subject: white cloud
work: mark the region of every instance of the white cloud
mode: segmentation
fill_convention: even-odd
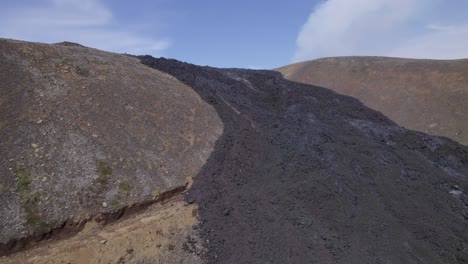
[[[423,58],[448,59],[468,57],[468,17],[463,21],[454,21],[439,14],[436,9],[450,1],[434,0],[328,0],[317,6],[303,26],[297,39],[297,48],[293,61],[299,61],[321,57],[336,56],[366,55]],[[459,12],[464,12],[464,8],[460,8]]]
[[[429,25],[427,27],[430,31],[410,39],[401,46],[388,53],[389,56],[402,57],[422,58],[445,59],[449,59],[468,58],[468,22],[467,24],[455,25],[451,26]]]
[[[121,27],[114,17],[111,9],[100,0],[45,0],[43,5],[39,7],[35,6],[18,6],[0,11],[0,37],[42,42],[51,43],[66,41],[76,42],[86,46],[120,53],[147,54],[158,56],[170,46],[170,40],[166,38],[156,39],[146,37],[123,28],[128,28],[128,25]]]

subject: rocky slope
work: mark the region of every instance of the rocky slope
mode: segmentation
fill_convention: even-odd
[[[426,60],[374,57],[338,57],[319,59],[290,65],[277,69],[288,79],[299,82],[326,87],[345,95],[349,95],[357,98],[370,108],[377,109],[402,126],[434,135],[445,136],[468,146],[468,59],[462,60]]]
[[[26,243],[20,238],[47,233],[50,229],[66,225],[82,225],[87,219],[100,214],[124,209],[130,205],[149,202],[166,192],[184,189],[188,178],[195,176],[208,158],[223,128],[221,121],[212,106],[206,103],[190,88],[171,76],[143,65],[135,58],[96,50],[69,43],[49,45],[0,39],[0,48],[0,245],[0,252],[8,252]]]
[[[380,113],[366,107],[356,99],[338,94],[327,89],[286,80],[278,72],[202,67],[164,58],[130,57],[103,52],[70,44],[48,45],[2,40],[0,44],[1,64],[0,109],[0,177],[2,186],[0,204],[1,233],[3,241],[17,241],[2,245],[11,252],[23,237],[42,233],[61,223],[68,227],[77,216],[109,213],[95,220],[108,219],[126,211],[128,204],[140,204],[140,214],[91,233],[85,228],[78,235],[58,244],[51,243],[0,260],[10,264],[17,260],[34,261],[51,252],[50,245],[71,253],[57,252],[55,263],[72,260],[91,251],[97,254],[90,262],[122,260],[131,263],[189,263],[202,260],[208,263],[468,263],[468,195],[468,148],[448,139],[404,129]],[[185,194],[185,204],[180,200],[144,211],[141,206],[160,201],[170,194],[184,190],[187,176],[195,180]],[[142,246],[129,253],[124,252],[131,242]],[[131,257],[135,250],[143,259]],[[96,247],[98,241],[112,238]]]
[[[203,239],[207,241],[208,263],[468,263],[468,239],[466,232],[468,225],[468,148],[447,139],[435,137],[401,128],[380,113],[366,107],[354,98],[340,95],[328,89],[287,81],[277,72],[200,67],[172,60],[142,57],[142,63],[168,73],[190,86],[215,107],[224,124],[224,132],[218,141],[214,151],[187,195],[187,202],[198,204]]]

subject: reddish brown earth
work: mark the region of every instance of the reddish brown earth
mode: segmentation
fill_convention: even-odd
[[[285,66],[278,69],[286,78],[295,81],[329,88],[341,94],[352,96],[359,99],[367,106],[382,112],[401,126],[431,134],[448,137],[468,146],[468,59],[460,60],[429,60],[374,57],[337,57],[319,59]]]
[[[196,205],[186,206],[183,201],[183,197],[179,195],[162,203],[151,206],[141,213],[104,226],[94,221],[89,221],[81,231],[74,236],[64,239],[53,239],[45,241],[34,248],[11,255],[7,257],[0,258],[0,264],[56,264],[71,263],[76,264],[123,263],[153,264],[158,263],[179,263],[193,264],[204,263],[202,259],[203,250],[196,231],[193,227],[197,222]]]

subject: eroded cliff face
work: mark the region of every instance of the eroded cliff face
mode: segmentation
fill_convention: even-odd
[[[431,60],[373,57],[338,57],[334,58],[324,58],[285,66],[278,69],[284,76],[290,80],[329,88],[341,94],[352,96],[360,100],[367,106],[382,112],[401,126],[429,134],[448,137],[464,145],[468,145],[468,124],[467,120],[468,112],[468,59],[460,60]]]
[[[35,234],[41,234],[66,222],[80,221],[91,215],[113,211],[129,205],[151,199],[162,193],[185,186],[188,178],[196,176],[209,157],[216,141],[223,131],[223,126],[214,108],[202,100],[195,91],[170,75],[142,65],[137,58],[105,52],[68,43],[49,45],[0,39],[0,242],[4,248],[13,245],[6,243]]]

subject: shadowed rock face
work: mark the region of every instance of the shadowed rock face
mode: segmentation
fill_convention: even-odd
[[[288,79],[299,82],[326,87],[334,90],[339,93],[356,97],[369,107],[380,111],[402,126],[434,135],[445,136],[468,146],[468,60],[425,60],[373,57],[338,57],[336,58],[326,58],[289,65],[278,69]]]
[[[104,52],[68,43],[49,45],[0,39],[0,244],[32,234],[39,234],[70,219],[77,220],[84,215],[113,211],[127,205],[150,199],[159,194],[185,185],[188,177],[195,176],[208,158],[216,141],[223,129],[221,122],[212,106],[206,103],[190,88],[171,76],[140,64],[137,58]]]
[[[431,136],[399,127],[380,113],[366,107],[354,98],[343,96],[324,88],[287,81],[278,72],[201,67],[172,60],[156,59],[147,56],[141,58],[144,64],[168,73],[190,86],[205,100],[214,106],[224,125],[224,132],[216,144],[215,150],[195,181],[186,198],[188,202],[198,203],[202,235],[207,244],[209,263],[468,263],[468,240],[466,236],[468,213],[468,149],[448,139]]]

